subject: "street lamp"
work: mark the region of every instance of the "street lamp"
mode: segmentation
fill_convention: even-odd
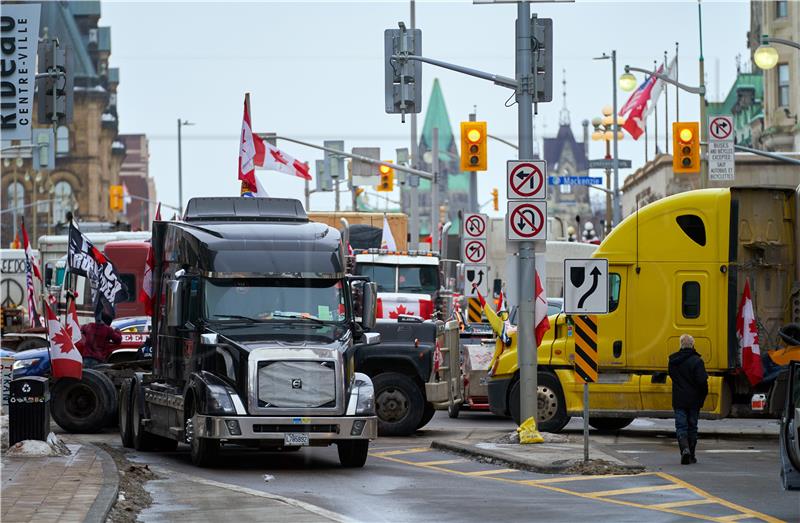
[[[610,106],[605,106],[602,110],[603,117],[596,117],[591,120],[594,130],[591,136],[593,141],[605,141],[606,149],[605,159],[612,159],[611,152],[611,143],[614,141],[613,120],[612,114],[614,109]],[[612,228],[612,212],[611,169],[605,168],[606,180],[606,202],[605,235],[609,234]],[[618,125],[624,125],[626,119],[623,117],[617,117]],[[622,140],[624,136],[621,130],[617,130],[617,140]]]
[[[613,221],[616,226],[621,220],[621,202],[619,188],[618,155],[618,133],[611,131],[611,137],[613,144],[613,150],[614,194]],[[596,60],[603,60],[610,59],[612,66],[612,84],[613,102],[610,115],[605,115],[611,117],[609,123],[614,126],[608,130],[619,131],[617,96],[617,87],[616,50],[613,49],[610,56],[604,53],[599,57],[593,58]]]
[[[178,188],[179,196],[178,194],[179,201],[178,203],[179,213],[182,212],[182,206],[183,202],[182,193],[182,153],[181,149],[182,145],[181,130],[183,126],[192,126],[196,124],[179,118],[177,119],[178,153]]]
[[[628,92],[632,91],[635,89],[637,82],[635,76],[629,72],[625,72],[620,76],[619,81],[619,86],[623,91]]]
[[[771,37],[767,35],[762,35],[761,40],[761,44],[756,50],[753,57],[757,66],[763,70],[768,70],[773,68],[777,65],[779,58],[778,51],[769,43],[775,43],[800,49],[800,44],[786,39]]]

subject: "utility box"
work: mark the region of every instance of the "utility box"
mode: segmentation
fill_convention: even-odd
[[[9,406],[9,446],[24,440],[36,440],[45,441],[50,431],[50,413],[49,408],[50,396],[47,377],[27,377],[11,380]]]

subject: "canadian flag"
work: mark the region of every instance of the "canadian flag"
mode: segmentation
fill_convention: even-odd
[[[742,365],[744,372],[753,387],[762,381],[763,373],[758,335],[758,330],[750,291],[749,280],[746,280],[744,289],[737,316],[737,335],[740,344]]]
[[[48,333],[50,344],[51,369],[53,378],[68,377],[81,380],[83,360],[76,344],[82,338],[77,321],[77,314],[75,310],[73,301],[66,325],[62,325],[54,314],[49,305],[45,305],[47,315]]]
[[[154,265],[154,252],[152,242],[151,240],[145,263],[141,289],[139,295],[139,300],[144,306],[146,315],[152,315],[153,295],[153,277],[152,272]],[[155,221],[161,221],[161,214],[160,212],[161,206],[160,201],[156,210]]]

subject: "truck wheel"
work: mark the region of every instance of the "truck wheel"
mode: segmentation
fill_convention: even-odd
[[[461,408],[461,404],[457,404],[455,403],[453,404],[448,406],[448,414],[449,418],[453,419],[457,419],[459,415]]]
[[[190,417],[186,419],[185,434],[190,447],[191,462],[195,465],[201,467],[211,467],[216,463],[219,453],[220,445],[218,440],[205,438],[195,437],[194,432],[193,418],[196,413],[194,407],[190,413]]]
[[[119,426],[120,437],[123,447],[128,448],[133,448],[132,419],[131,410],[131,390],[133,379],[125,379],[120,387],[118,412]]]
[[[138,451],[150,451],[155,449],[156,445],[156,440],[154,435],[146,431],[143,426],[144,408],[142,397],[143,395],[140,390],[141,386],[138,382],[134,381],[131,390],[132,397],[131,406],[131,430],[133,447]]]
[[[556,377],[548,373],[538,373],[537,382],[538,387],[537,426],[538,431],[555,433],[561,431],[571,418],[566,413],[565,401],[561,387]],[[516,380],[510,391],[509,406],[511,415],[517,425],[524,421],[520,419],[520,381]]]
[[[619,430],[631,424],[636,419],[632,417],[628,418],[595,417],[589,417],[589,425],[602,432],[611,432]]]
[[[337,448],[341,466],[348,468],[360,468],[364,466],[368,455],[369,444],[369,440],[354,440],[352,441],[342,441],[337,443]]]
[[[93,433],[102,430],[107,424],[109,413],[115,412],[116,408],[115,394],[111,394],[114,388],[113,384],[105,375],[90,369],[84,369],[81,380],[63,378],[56,381],[51,394],[51,415],[58,425],[68,432],[77,433]]]
[[[431,403],[427,402],[426,401],[422,417],[417,428],[418,429],[422,428],[429,423],[435,414],[435,409]]]
[[[382,373],[373,378],[379,435],[384,436],[406,436],[414,433],[422,418],[425,406],[423,395],[418,386],[410,377],[397,373]]]

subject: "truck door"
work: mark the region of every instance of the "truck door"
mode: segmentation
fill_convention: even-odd
[[[800,490],[800,362],[792,362],[788,370],[789,374],[788,388],[785,407],[781,418],[780,439],[781,471],[781,477],[783,488],[787,490]]]

